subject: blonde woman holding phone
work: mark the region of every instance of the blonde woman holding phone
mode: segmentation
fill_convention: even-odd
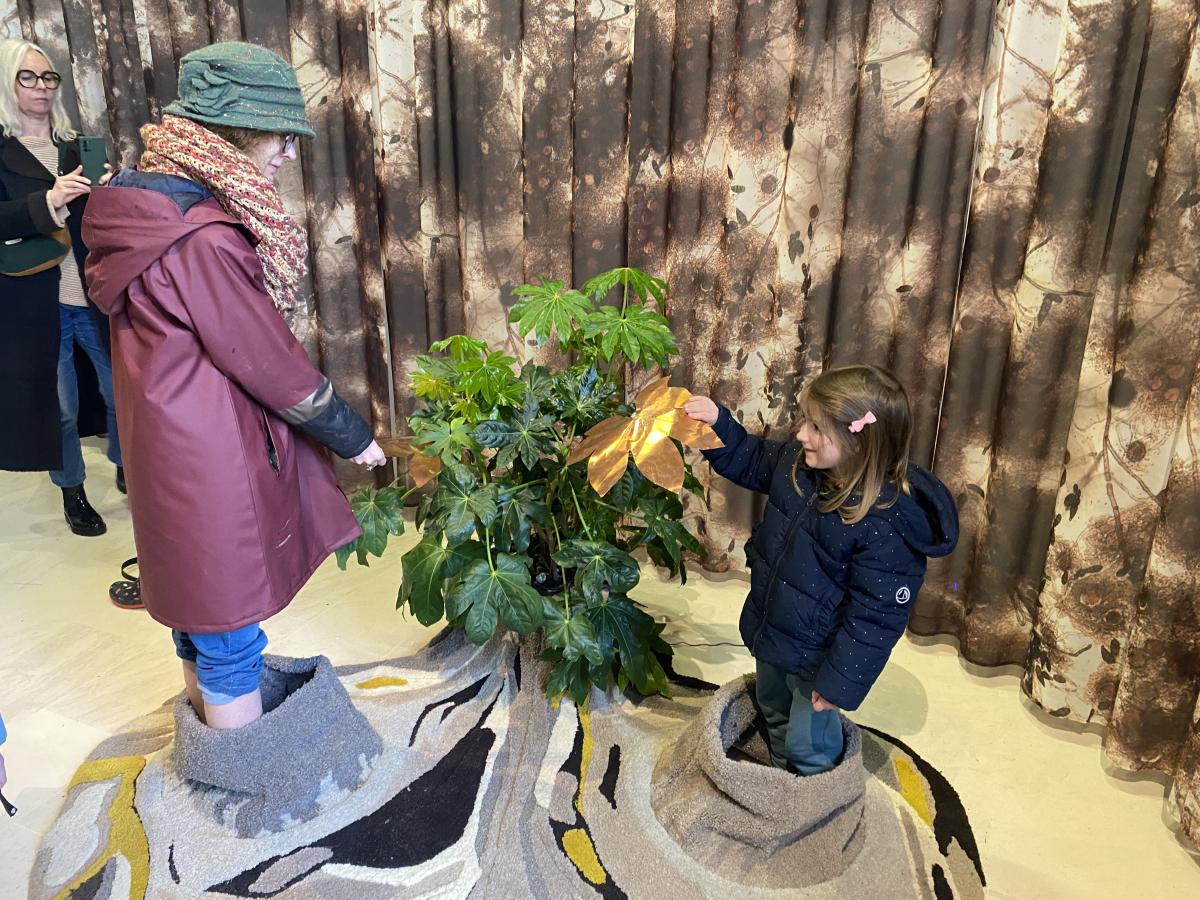
[[[108,434],[108,458],[116,467],[116,485],[123,494],[125,487],[113,397],[107,319],[90,302],[83,269],[86,252],[80,227],[92,184],[83,174],[77,136],[65,111],[61,89],[62,79],[41,47],[20,39],[0,41],[0,297],[0,380],[6,388],[0,394],[0,470],[46,471],[63,496],[64,516],[72,532],[86,537],[104,534],[107,527],[84,493],[85,468],[80,443],[81,436]]]

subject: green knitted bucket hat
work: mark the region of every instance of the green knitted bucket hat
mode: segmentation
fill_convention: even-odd
[[[243,42],[225,42],[211,45],[187,54],[182,58],[178,84],[178,99],[165,107],[163,112],[200,122],[277,133],[290,133],[312,137],[314,133],[306,117],[303,97],[293,68],[282,58],[266,48]]]

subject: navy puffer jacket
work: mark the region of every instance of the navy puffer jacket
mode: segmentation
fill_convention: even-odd
[[[844,710],[856,710],[872,686],[905,628],[925,573],[927,558],[948,555],[959,537],[957,514],[951,494],[932,474],[915,465],[909,467],[910,490],[888,509],[874,508],[862,521],[848,526],[837,513],[819,510],[824,473],[804,466],[800,443],[765,441],[750,435],[723,406],[714,428],[725,447],[703,453],[717,473],[745,488],[769,495],[764,514],[745,547],[752,585],[740,620],[741,636],[754,657],[814,682],[817,693]],[[896,493],[893,486],[882,495],[883,503]]]

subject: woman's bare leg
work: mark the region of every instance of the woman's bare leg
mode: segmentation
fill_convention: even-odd
[[[197,715],[202,722],[206,722],[205,707],[198,685],[195,663],[186,660],[182,662],[186,692],[189,700]]]
[[[205,721],[211,727],[217,729],[233,729],[245,726],[262,717],[262,700],[260,690],[256,689],[251,693],[237,697],[229,703],[217,705],[205,704]]]

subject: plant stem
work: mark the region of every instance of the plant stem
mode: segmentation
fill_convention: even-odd
[[[564,566],[558,565],[563,584],[563,589],[562,598],[567,620],[569,621],[571,614],[569,598],[569,589],[567,583],[567,579]],[[561,538],[559,533],[556,519],[551,514],[551,521],[554,531],[556,544],[556,548],[561,545]]]
[[[583,526],[588,536],[589,540],[594,540],[590,527],[583,513],[575,490],[573,485],[567,484],[570,488],[575,507],[580,518],[580,522]]]
[[[491,545],[490,526],[484,526],[484,544],[490,569],[493,573],[496,571],[491,551]]]

